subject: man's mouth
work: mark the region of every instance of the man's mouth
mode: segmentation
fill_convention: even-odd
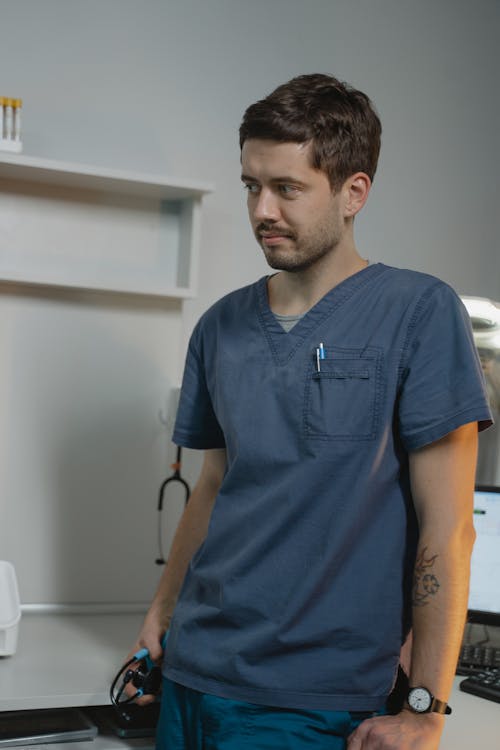
[[[267,245],[275,245],[280,243],[286,240],[293,239],[293,236],[288,232],[276,230],[268,231],[263,230],[258,232],[258,236],[263,243]]]

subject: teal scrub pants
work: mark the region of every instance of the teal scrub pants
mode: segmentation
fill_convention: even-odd
[[[345,750],[347,737],[363,720],[377,714],[370,712],[324,711],[295,710],[263,706],[250,703],[230,700],[192,690],[164,678],[162,687],[161,708],[157,731],[156,750]]]

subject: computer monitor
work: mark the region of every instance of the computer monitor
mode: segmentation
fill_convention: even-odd
[[[468,621],[488,625],[500,626],[500,487],[490,486],[476,486],[474,494],[474,523],[476,534],[476,540],[472,556],[470,589],[468,607]]]

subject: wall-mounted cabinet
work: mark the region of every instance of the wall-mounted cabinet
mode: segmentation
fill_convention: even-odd
[[[2,281],[180,298],[193,297],[196,291],[201,204],[203,196],[213,190],[213,186],[155,175],[147,175],[2,153],[0,157],[0,277]]]

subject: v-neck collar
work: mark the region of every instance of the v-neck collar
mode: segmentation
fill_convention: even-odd
[[[385,270],[386,266],[380,262],[368,266],[345,279],[330,290],[309,310],[302,317],[293,327],[290,331],[286,332],[276,318],[269,305],[267,286],[268,276],[263,277],[257,281],[256,286],[259,320],[277,365],[284,365],[290,360],[314,330],[330,316],[356,292]]]

